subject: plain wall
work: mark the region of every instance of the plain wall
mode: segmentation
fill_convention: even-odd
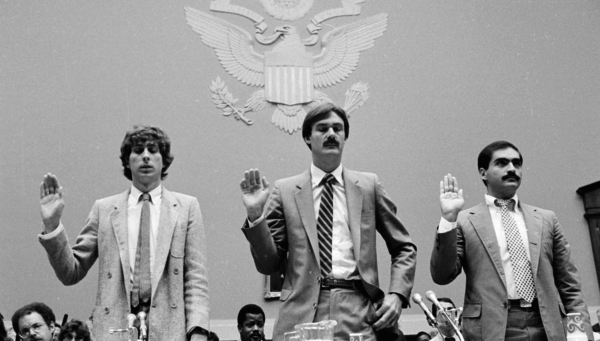
[[[60,316],[88,318],[94,305],[98,272],[96,264],[81,283],[67,288],[58,281],[36,236],[42,230],[39,212],[39,183],[46,172],[54,172],[64,187],[66,206],[62,220],[73,242],[96,199],[125,191],[130,185],[117,158],[124,133],[135,124],[158,124],[171,136],[175,158],[164,187],[198,197],[203,212],[208,244],[211,319],[234,320],[241,305],[252,301],[264,307],[268,318],[276,317],[279,303],[262,299],[264,278],[255,269],[247,243],[240,229],[245,216],[238,185],[245,169],[257,166],[270,181],[300,173],[310,166],[310,154],[299,133],[290,136],[270,124],[273,107],[247,115],[255,121],[252,127],[225,115],[211,103],[209,85],[219,76],[242,105],[257,88],[244,85],[225,73],[214,53],[185,22],[185,5],[209,12],[208,0],[84,1],[1,0],[0,9],[0,203],[0,310],[8,319],[17,308],[32,301],[45,301]],[[462,303],[465,276],[442,288],[431,283],[429,260],[439,215],[438,181],[449,172],[456,176],[466,195],[466,207],[482,202],[485,189],[477,173],[476,158],[480,150],[493,140],[506,139],[519,146],[524,156],[524,180],[518,196],[523,202],[556,211],[570,243],[574,260],[579,268],[586,302],[591,306],[600,306],[600,296],[583,205],[575,189],[600,179],[600,72],[600,1],[415,1],[381,0],[362,3],[362,16],[334,19],[325,23],[323,31],[383,12],[389,14],[387,32],[362,54],[356,71],[343,83],[320,90],[342,105],[345,91],[360,80],[369,83],[370,99],[350,118],[351,128],[342,163],[350,169],[375,172],[398,207],[398,215],[409,230],[419,250],[414,292],[432,291]],[[389,282],[389,255],[379,238],[380,281],[385,288]],[[322,10],[342,6],[339,1],[317,1],[309,16],[296,23],[303,35],[309,18]],[[282,24],[264,13],[258,1],[233,1],[264,15],[271,29]],[[232,14],[212,13],[252,33],[252,22]],[[403,312],[406,317],[422,313],[414,307]],[[254,45],[260,54],[272,48]]]

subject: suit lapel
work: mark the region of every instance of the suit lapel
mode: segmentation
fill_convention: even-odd
[[[533,274],[534,280],[536,276],[539,263],[540,247],[541,243],[542,227],[542,218],[540,213],[534,208],[528,205],[524,205],[520,204],[523,214],[525,224],[527,231],[529,245],[530,258]]]
[[[110,219],[117,243],[115,247],[118,249],[122,268],[125,287],[127,293],[131,292],[131,279],[129,254],[128,233],[128,198],[130,193],[130,189],[118,195],[113,204],[114,208],[110,215]],[[128,306],[131,305],[130,299],[132,298],[127,294]]]
[[[314,203],[313,199],[311,178],[310,173],[310,169],[301,174],[300,178],[296,186],[296,190],[294,194],[297,208],[303,225],[305,229],[312,247],[311,248],[319,264],[320,261],[318,249],[318,240],[317,223],[314,210]]]
[[[469,218],[474,228],[489,256],[495,266],[496,270],[503,282],[505,287],[507,286],[502,261],[500,254],[498,243],[493,224],[487,205],[481,204],[471,209]]]
[[[152,280],[152,299],[153,299],[161,276],[164,270],[171,245],[172,237],[175,229],[179,211],[179,203],[174,195],[163,187],[162,194],[162,201],[160,211],[160,217],[156,245],[154,265]]]
[[[360,226],[362,216],[363,196],[362,189],[359,184],[359,180],[353,176],[353,173],[344,169],[343,171],[344,185],[346,193],[347,206],[349,217],[349,226],[352,237],[354,253],[357,262],[360,258],[360,240],[361,242],[360,233]]]

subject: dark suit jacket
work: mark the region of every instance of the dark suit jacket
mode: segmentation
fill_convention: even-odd
[[[270,274],[278,270],[282,260],[289,259],[281,296],[282,305],[274,329],[274,340],[282,340],[284,332],[293,331],[295,324],[313,322],[320,289],[319,282],[319,261],[318,240],[311,182],[310,169],[300,175],[277,181],[270,197],[266,212],[265,221],[251,228],[243,228],[244,233],[250,243],[252,255],[258,271],[264,274]],[[357,265],[364,286],[373,303],[382,300],[385,294],[380,288],[378,278],[376,244],[376,230],[380,233],[385,241],[391,257],[391,282],[388,291],[401,294],[405,299],[409,297],[412,288],[416,264],[416,249],[407,231],[396,216],[396,208],[374,174],[351,171],[344,168],[343,173],[349,217],[349,222]]]
[[[466,340],[504,340],[508,308],[506,282],[498,245],[488,206],[484,203],[459,213],[457,228],[447,233],[437,234],[430,264],[431,275],[435,283],[443,285],[450,283],[464,270],[466,275],[466,284],[463,317],[463,331]],[[583,300],[578,273],[571,256],[570,247],[563,234],[563,230],[553,212],[528,205],[520,204],[528,234],[530,256],[540,311],[548,340],[565,340],[566,313],[582,312],[589,338],[591,331],[588,309]]]
[[[163,187],[161,209],[152,282],[152,304],[149,316],[150,333],[149,340],[186,340],[186,333],[196,326],[209,330],[209,304],[204,229],[198,199],[182,194],[168,191]],[[127,316],[129,312],[131,291],[128,240],[127,202],[130,190],[120,194],[96,201],[90,213],[85,226],[71,249],[64,227],[56,236],[39,235],[39,239],[45,250],[57,276],[64,285],[73,285],[83,279],[96,260],[99,259],[98,289],[93,314],[93,331],[96,340],[109,340],[119,338],[109,334],[109,328],[127,328]]]

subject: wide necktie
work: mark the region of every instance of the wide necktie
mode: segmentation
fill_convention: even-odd
[[[143,201],[139,230],[135,264],[133,281],[132,296],[132,306],[137,307],[140,302],[147,304],[151,297],[150,240],[150,195],[147,193],[143,193],[139,199]]]
[[[513,267],[513,274],[518,294],[526,301],[531,303],[536,298],[536,292],[532,269],[516,223],[509,211],[509,207],[514,208],[514,200],[510,199],[511,200],[496,199],[495,204],[501,208],[501,218],[506,237],[510,257]]]
[[[325,277],[331,273],[332,267],[332,239],[333,217],[333,193],[332,182],[335,181],[335,177],[330,174],[326,174],[321,183],[322,183],[324,187],[321,195],[321,199],[317,224],[318,234],[319,250],[321,273],[322,277]]]

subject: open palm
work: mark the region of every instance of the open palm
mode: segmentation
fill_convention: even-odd
[[[457,179],[449,174],[443,177],[445,178],[440,182],[440,205],[443,217],[447,220],[452,222],[456,221],[456,217],[463,207],[465,202],[462,189],[459,189]]]

